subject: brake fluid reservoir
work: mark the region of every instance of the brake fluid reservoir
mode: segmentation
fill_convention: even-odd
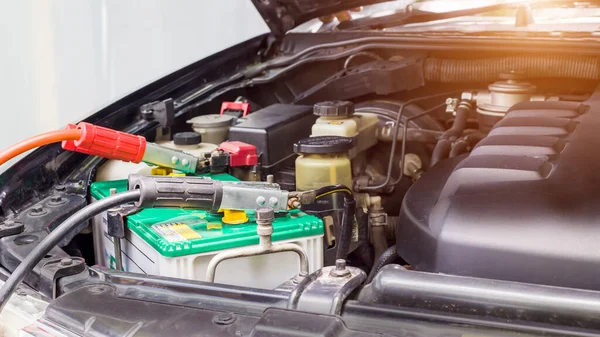
[[[294,151],[300,155],[295,161],[296,177],[296,189],[300,191],[316,189],[325,186],[336,184],[342,184],[352,188],[351,162],[348,156],[348,152],[353,146],[353,138],[334,136],[320,136],[303,139],[294,145]]]
[[[359,153],[364,151],[373,146],[377,143],[376,131],[379,120],[375,114],[369,113],[354,113],[354,103],[347,101],[327,101],[315,104],[313,110],[315,115],[320,116],[312,127],[311,137],[324,136],[333,136],[350,137],[355,138],[354,148],[349,151],[350,158],[353,158]]]

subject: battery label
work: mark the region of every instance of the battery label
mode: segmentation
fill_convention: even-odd
[[[160,235],[165,239],[170,242],[179,242],[202,238],[202,236],[195,231],[186,224],[178,223],[170,223],[168,224],[161,224],[153,225],[152,228]]]

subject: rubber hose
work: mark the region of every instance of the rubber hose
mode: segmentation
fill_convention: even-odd
[[[463,140],[458,140],[454,145],[451,150],[449,154],[449,158],[452,158],[467,152],[468,146],[469,145],[467,141]]]
[[[396,235],[396,229],[400,222],[400,217],[398,216],[388,216],[388,223],[386,227],[385,226],[386,232],[385,234],[387,239],[391,241],[395,241]]]
[[[453,138],[461,136],[467,125],[467,121],[471,110],[471,104],[466,101],[461,101],[458,106],[456,110],[456,116],[450,129],[443,132],[440,138],[446,139]]]
[[[368,216],[361,207],[357,207],[355,214],[358,225],[358,230],[359,238],[358,247],[354,250],[353,254],[359,258],[361,263],[365,266],[366,270],[370,270],[372,268],[374,261],[374,257],[373,248],[369,240],[369,235]]]
[[[346,197],[344,200],[344,208],[342,218],[342,225],[340,231],[340,237],[338,241],[338,245],[336,255],[336,259],[342,259],[346,260],[349,254],[352,238],[352,234],[354,222],[354,218],[356,207],[356,202],[353,197],[352,199]]]
[[[424,143],[429,144],[435,144],[442,134],[442,131],[420,129],[412,128],[407,129],[407,141],[412,142]],[[377,134],[378,140],[386,142],[391,142],[393,137],[392,138],[391,130],[388,134],[383,134],[380,129]],[[403,130],[401,127],[398,133],[397,141],[402,141],[403,135]]]
[[[466,129],[468,117],[471,110],[471,104],[467,101],[461,100],[456,110],[456,117],[450,129],[446,130],[441,136],[433,151],[430,167],[434,165],[441,160],[449,157],[451,152],[451,143],[449,139],[461,136],[464,130]]]
[[[600,58],[588,56],[576,56],[549,54],[543,55],[523,55],[484,59],[468,60],[427,58],[424,64],[424,73],[426,81],[449,83],[464,82],[489,82],[497,80],[499,74],[512,71],[523,71],[526,78],[548,78],[552,77],[565,78],[572,78],[586,80],[600,80]]]
[[[487,136],[487,134],[477,131],[479,132],[472,133],[465,136],[464,139],[472,148],[476,145]]]
[[[129,202],[138,201],[140,197],[140,190],[134,190],[113,195],[90,204],[73,214],[58,226],[47,236],[39,242],[17,267],[9,277],[0,289],[0,313],[19,284],[47,254],[54,247],[58,244],[63,237],[69,233],[80,224],[109,209]]]
[[[442,139],[440,140],[439,140],[434,149],[432,155],[430,165],[430,167],[432,167],[440,161],[440,160],[448,158],[451,150],[451,141],[447,139]]]
[[[387,240],[385,234],[385,230],[384,226],[372,226],[371,229],[372,241],[374,252],[374,257],[378,257],[383,254],[383,253],[388,247]]]
[[[384,266],[394,262],[398,257],[395,244],[384,251],[378,258],[370,272],[366,281],[365,280],[365,284],[371,283],[374,278],[381,268],[385,267]]]

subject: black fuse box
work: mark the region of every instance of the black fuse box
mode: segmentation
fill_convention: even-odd
[[[293,145],[300,140],[310,136],[312,126],[317,118],[313,113],[313,107],[305,105],[275,104],[251,113],[237,125],[231,127],[229,134],[229,141],[239,141],[256,146],[260,156],[260,162],[265,173],[272,173],[285,166],[293,165],[296,156],[293,151]]]

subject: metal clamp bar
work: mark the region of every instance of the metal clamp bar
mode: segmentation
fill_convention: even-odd
[[[272,245],[270,249],[266,249],[260,246],[254,246],[244,247],[224,252],[219,253],[212,258],[209,263],[207,268],[206,281],[209,282],[214,282],[217,265],[226,260],[244,257],[264,255],[268,254],[284,252],[293,252],[297,254],[300,260],[300,274],[307,275],[309,270],[307,255],[301,247],[292,243],[285,243]]]
[[[152,143],[147,143],[144,155],[142,161],[159,166],[172,168],[187,173],[196,173],[199,158],[184,152],[168,148]]]
[[[237,258],[263,255],[283,252],[293,252],[298,255],[300,262],[300,275],[308,275],[309,267],[308,259],[307,255],[299,245],[291,243],[272,244],[272,238],[271,236],[273,232],[272,223],[274,219],[274,210],[270,207],[261,207],[256,210],[257,233],[260,239],[259,245],[237,248],[232,250],[219,253],[212,258],[209,263],[207,268],[206,279],[207,282],[214,282],[217,266],[223,261]]]

